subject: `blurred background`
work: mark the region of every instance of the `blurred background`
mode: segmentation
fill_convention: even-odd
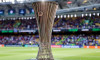
[[[94,60],[100,60],[100,39],[100,0],[46,0],[49,1],[53,1],[58,2],[58,4],[59,6],[57,11],[56,14],[52,31],[51,46],[52,47],[54,56],[56,60]],[[35,58],[38,50],[39,35],[38,34],[38,28],[35,16],[34,15],[34,11],[32,7],[32,3],[38,1],[44,1],[42,0],[0,0],[0,52],[0,60],[14,60],[12,59],[20,60],[24,60],[30,58]],[[29,54],[31,55],[26,55]],[[26,57],[23,56],[25,55]],[[34,50],[35,49],[37,50]],[[34,51],[36,52],[33,52]],[[78,53],[79,52],[81,53]],[[22,56],[19,56],[20,55]]]

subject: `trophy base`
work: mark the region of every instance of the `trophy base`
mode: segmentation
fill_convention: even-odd
[[[38,60],[36,59],[25,59],[28,60]]]
[[[53,59],[38,59],[41,60],[55,60]],[[25,59],[28,60],[38,60],[36,59]]]

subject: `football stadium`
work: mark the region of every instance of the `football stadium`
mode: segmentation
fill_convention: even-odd
[[[100,60],[100,0],[0,0],[0,60]]]

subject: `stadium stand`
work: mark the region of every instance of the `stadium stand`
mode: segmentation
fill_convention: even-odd
[[[89,29],[96,28],[100,28],[100,19],[99,21],[100,17],[99,16],[95,16],[89,17],[90,16],[86,17],[88,16],[84,17],[78,17],[74,18],[76,17],[72,18],[57,18],[55,19],[54,28],[52,29],[77,29],[75,28],[80,29]],[[7,30],[20,29],[25,30],[26,29],[30,30],[31,29],[37,29],[37,26],[36,19],[23,19],[25,20],[19,19],[21,20],[18,19],[16,20],[8,20],[10,21],[6,20],[1,20],[0,23],[0,29],[2,30],[3,29]]]
[[[81,17],[65,18],[55,18],[55,21],[53,29],[87,29],[98,28],[99,30],[100,26],[100,19],[99,21],[100,17],[98,16],[94,16],[90,17],[88,16],[84,16],[86,17]],[[53,35],[52,38],[51,44],[54,45],[67,45],[72,46],[76,45],[80,45],[84,46],[82,45],[89,46],[97,46],[95,45],[99,46],[100,44],[100,35],[95,35],[97,36],[93,35],[89,35],[91,36],[87,35],[89,36],[83,34],[73,35],[75,34],[67,35],[61,35],[57,34],[59,35]],[[32,30],[37,29],[37,26],[36,19],[23,19],[25,20],[21,19],[16,19],[18,20],[0,20],[0,29],[3,30]],[[36,45],[38,44],[39,36],[37,35],[17,35],[19,36],[13,35],[8,36],[2,35],[0,37],[0,44],[11,45],[21,45],[25,44],[30,45]]]
[[[100,35],[95,35],[97,36],[93,35],[88,36],[83,34],[84,35],[53,35],[51,40],[51,44],[54,45],[64,45],[71,46],[80,45],[84,46],[82,45],[89,46],[97,46],[95,45],[100,46]],[[29,45],[37,45],[38,44],[39,36],[37,35],[23,35],[25,36],[21,35],[15,36],[14,34],[13,36],[11,35],[9,36],[0,36],[0,44],[11,45],[24,45],[22,44],[26,45],[24,44]]]

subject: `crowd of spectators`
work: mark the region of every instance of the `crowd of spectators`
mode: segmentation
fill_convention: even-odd
[[[60,21],[55,25],[53,26],[59,29],[89,29],[96,28],[100,28],[100,17],[96,16],[91,16],[93,17],[78,17],[70,18],[66,18],[66,19],[64,18],[60,19],[62,18],[57,19]]]
[[[93,35],[87,36],[83,34],[84,35],[63,35],[53,36],[52,39],[52,44],[57,45],[84,45],[89,46],[100,45],[100,35],[95,35],[97,36]]]
[[[55,22],[53,26],[53,29],[89,29],[96,28],[100,28],[100,17],[98,16],[94,16],[90,17],[81,17],[65,18],[55,18]],[[100,45],[100,35],[92,35],[88,36],[83,34],[79,35],[53,35],[51,39],[51,44],[54,45],[88,45],[86,46],[91,45],[91,46],[94,45],[92,46],[96,45]],[[18,19],[16,20],[0,20],[0,29],[3,30],[3,29],[8,30],[12,30],[16,29],[18,30],[22,29],[22,30],[26,29],[30,30],[30,29],[34,30],[32,29],[37,29],[37,24],[36,19]],[[4,36],[0,36],[0,44],[13,45],[22,45],[26,44],[33,45],[37,45],[39,40],[39,36],[37,35],[17,35],[19,36],[13,35],[14,36],[10,35],[8,36],[2,35]]]
[[[53,35],[51,39],[51,44],[54,45],[82,45],[91,46],[100,45],[100,35],[93,35],[87,36],[83,34],[79,35]],[[24,45],[22,44],[26,45],[24,44],[33,45],[37,45],[39,40],[39,36],[37,35],[19,35],[17,36],[13,35],[15,36],[9,35],[11,36],[0,36],[0,44],[11,45]]]
[[[96,28],[100,28],[100,17],[98,16],[94,16],[90,17],[78,17],[74,18],[76,17],[72,18],[55,18],[55,22],[53,26],[54,26],[53,29],[77,29],[75,28],[79,29],[83,29],[88,28],[89,29]],[[0,23],[0,29],[13,29],[11,30],[16,29],[37,29],[37,24],[36,19],[22,19],[24,20],[20,19],[21,20],[17,19],[19,20],[1,20]]]
[[[36,29],[37,28],[37,24],[35,19],[26,19],[22,20],[1,20],[0,23],[0,29],[3,30],[3,29],[7,30],[11,30],[18,29],[16,30],[20,29],[25,30],[26,29],[30,29],[28,30],[32,29]]]

